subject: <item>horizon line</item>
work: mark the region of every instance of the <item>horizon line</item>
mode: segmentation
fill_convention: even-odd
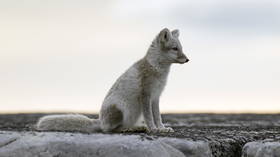
[[[280,114],[280,110],[278,111],[266,110],[268,111],[249,110],[185,110],[183,111],[171,110],[169,111],[162,111],[161,114]],[[95,111],[77,110],[30,110],[20,111],[12,110],[10,111],[0,111],[0,114],[44,114],[48,113],[53,114],[65,114],[96,114],[100,113]]]

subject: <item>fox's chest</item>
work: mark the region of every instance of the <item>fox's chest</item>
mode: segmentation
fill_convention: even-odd
[[[154,77],[152,80],[149,89],[150,87],[150,95],[154,98],[158,98],[161,94],[164,89],[165,86],[167,81],[167,75],[163,75],[163,76]]]

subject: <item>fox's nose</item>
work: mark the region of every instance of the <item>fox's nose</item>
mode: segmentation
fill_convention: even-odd
[[[189,62],[189,60],[187,57],[185,62],[187,62],[185,63]]]

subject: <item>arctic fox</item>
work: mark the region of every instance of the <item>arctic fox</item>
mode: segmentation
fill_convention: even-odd
[[[109,91],[103,102],[99,116],[99,119],[91,119],[82,115],[51,115],[40,118],[36,126],[38,130],[74,131],[89,132],[96,132],[100,131],[107,132],[119,132],[125,130],[132,130],[142,128],[149,132],[173,132],[172,128],[163,125],[159,109],[159,99],[166,83],[168,74],[172,63],[180,63],[182,64],[188,62],[189,60],[182,51],[182,47],[178,38],[179,36],[179,30],[174,30],[170,32],[168,28],[164,28],[155,38],[149,48],[145,57],[141,59],[130,67],[126,72],[119,77]]]

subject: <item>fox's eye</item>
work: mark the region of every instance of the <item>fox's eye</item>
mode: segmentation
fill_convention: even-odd
[[[173,47],[172,50],[177,51],[178,51],[178,48],[177,47]]]

